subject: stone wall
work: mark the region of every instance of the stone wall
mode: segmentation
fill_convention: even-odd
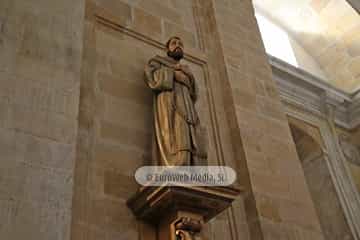
[[[295,55],[298,64],[300,68],[320,78],[321,79],[327,80],[329,78],[328,77],[324,71],[320,66],[314,59],[294,38],[290,38],[289,40]]]
[[[236,169],[240,183],[247,189],[244,195],[229,209],[208,224],[203,234],[210,239],[323,239],[321,230],[284,112],[275,87],[250,0],[110,0],[40,1],[3,0],[0,4],[0,72],[1,76],[0,103],[0,152],[1,156],[0,193],[0,220],[0,239],[69,239],[71,221],[71,240],[107,239],[156,239],[155,227],[136,220],[124,202],[139,188],[133,177],[134,169],[150,162],[150,149],[152,133],[152,92],[145,87],[143,69],[148,59],[156,54],[164,54],[164,42],[174,33],[184,39],[186,52],[185,61],[191,68],[200,86],[200,100],[197,105],[202,123],[207,127],[210,147],[209,164],[225,164]]]
[[[352,163],[348,161],[348,164],[353,177],[353,179],[360,193],[360,166],[356,164]],[[350,137],[350,143],[351,143],[358,148],[359,153],[360,151],[360,129],[358,126],[357,128],[352,130],[351,132],[347,131]]]
[[[359,76],[360,33],[360,16],[356,10],[346,1],[331,0],[311,1],[294,1],[290,5],[287,0],[273,1],[268,1],[254,0],[253,3],[263,10],[276,22],[285,28],[288,33],[298,41],[321,67],[328,78],[329,83],[347,92],[353,92],[359,88]]]
[[[324,235],[328,240],[347,239],[354,239],[346,218],[332,177],[330,172],[328,163],[329,159],[325,152],[327,152],[323,139],[318,128],[298,119],[293,118],[289,118],[291,131],[302,166],[308,187],[317,212]]]
[[[354,183],[355,183],[358,191],[360,192],[360,166],[357,165],[349,162],[347,162],[348,165],[352,175]]]
[[[344,135],[342,136],[347,136],[345,141],[357,148],[358,153],[360,153],[360,128],[358,127],[353,128],[355,129],[346,129],[338,127],[336,130],[336,132],[339,136]],[[359,166],[360,159],[357,161],[354,159],[352,159],[356,161],[352,161],[348,156],[349,152],[345,152],[345,158],[347,159],[346,163],[348,167],[350,173],[358,191],[360,192],[360,164]],[[345,150],[343,149],[339,149],[343,151]],[[354,154],[356,154],[355,151]]]
[[[10,239],[63,240],[70,239],[71,208],[77,125],[82,42],[84,2],[80,0],[44,1],[1,0],[0,5],[0,239]]]
[[[220,145],[231,139],[224,140],[219,137],[219,123],[225,122],[216,116],[225,116],[222,111],[224,107],[213,84],[214,78],[209,66],[208,50],[204,51],[202,34],[200,4],[195,1],[152,1],[146,0],[140,1],[99,0],[86,2],[86,10],[83,63],[80,100],[79,126],[75,184],[74,189],[72,238],[77,240],[97,238],[108,239],[155,239],[155,227],[136,221],[125,202],[138,188],[133,175],[137,167],[150,163],[153,119],[152,114],[152,91],[144,84],[144,67],[148,60],[157,54],[164,55],[165,41],[174,34],[184,39],[186,56],[184,62],[189,65],[194,74],[199,86],[200,96],[197,106],[202,124],[207,127],[209,142],[209,165],[223,164],[224,152],[230,152]],[[235,229],[231,212],[226,212],[210,224],[204,232],[211,240],[224,235],[229,240]],[[246,224],[241,232],[247,233]]]
[[[249,222],[251,239],[324,239],[316,212],[305,181],[304,175],[290,132],[286,117],[273,81],[272,76],[255,18],[251,1],[228,1],[214,1],[216,21],[219,31],[224,53],[226,71],[231,88],[231,93],[234,99],[236,118],[233,131],[239,131],[242,140],[247,162],[251,185],[249,187],[253,190],[258,218],[253,219]],[[233,142],[235,149],[238,142]],[[260,228],[255,225],[260,224]]]

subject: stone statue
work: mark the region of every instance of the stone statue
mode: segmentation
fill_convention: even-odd
[[[153,91],[154,95],[153,109],[154,113],[154,135],[153,157],[156,162],[156,164],[166,166],[205,165],[203,160],[207,158],[205,132],[200,126],[199,118],[195,107],[195,103],[198,97],[198,91],[195,78],[187,65],[181,64],[180,61],[184,55],[184,48],[182,40],[178,37],[172,37],[166,42],[167,56],[156,56],[150,59],[145,69],[146,82],[149,88]]]
[[[202,239],[199,234],[200,233],[202,228],[202,224],[200,221],[191,219],[191,218],[186,217],[182,217],[175,225],[175,235],[177,236],[176,240],[200,240]]]

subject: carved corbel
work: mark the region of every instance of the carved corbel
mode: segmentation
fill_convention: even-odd
[[[188,217],[183,217],[173,225],[175,225],[175,231],[176,239],[179,240],[201,240],[201,238],[198,233],[200,233],[202,228],[202,224],[200,220],[195,220]]]

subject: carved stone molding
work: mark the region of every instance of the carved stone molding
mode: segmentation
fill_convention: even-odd
[[[208,111],[203,114],[208,114],[209,137],[213,143],[212,146],[214,164],[223,165],[229,165],[224,153],[226,149],[222,140],[221,123],[223,120],[218,115],[218,104],[219,100],[216,99],[217,91],[214,85],[216,78],[212,77],[214,74],[209,65],[209,60],[213,57],[204,51],[204,46],[205,42],[201,42],[205,37],[200,37],[200,49],[187,48],[185,52],[184,60],[201,68],[202,69],[201,74],[203,74],[205,91],[202,92],[208,106]],[[165,50],[165,44],[159,40],[138,30],[123,22],[106,10],[91,1],[88,1],[87,16],[92,22],[95,30],[99,29],[119,33],[125,37],[129,37],[138,42],[144,43],[155,50]],[[202,32],[208,27],[204,25],[202,17],[204,15],[202,6],[208,1],[203,1],[195,0],[193,6],[193,11],[200,14],[194,14],[194,19],[197,26],[197,31]],[[229,207],[227,217],[230,224],[231,233],[234,237],[237,235],[235,226],[236,218],[232,207]]]
[[[336,88],[325,82],[302,70],[292,66],[274,57],[269,56],[269,60],[272,68],[274,79],[278,86],[281,99],[285,106],[286,112],[288,115],[301,120],[319,128],[321,134],[325,144],[324,155],[333,182],[346,217],[348,223],[355,239],[360,240],[360,195],[356,187],[347,163],[347,159],[342,148],[335,126],[336,125],[343,127],[350,130],[360,125],[360,91],[358,90],[352,93],[348,93]]]
[[[348,166],[346,157],[340,145],[336,131],[332,113],[334,108],[333,105],[328,104],[326,107],[327,116],[324,112],[318,115],[314,114],[309,114],[309,108],[305,106],[301,108],[297,107],[294,107],[286,102],[285,107],[286,113],[290,116],[308,123],[314,126],[318,127],[324,142],[325,147],[324,152],[324,158],[328,167],[330,174],[347,221],[355,239],[360,240],[360,195],[352,178],[350,170]]]
[[[334,107],[334,119],[336,124],[349,130],[355,128],[360,125],[360,91],[359,89],[351,93],[345,92],[314,76],[283,61],[269,55],[269,61],[272,68],[274,80],[275,80],[279,88],[281,99],[284,103],[292,105],[305,111],[320,117],[326,118],[329,104]]]
[[[204,100],[205,98],[209,108],[209,113],[208,111],[210,122],[209,131],[211,131],[211,135],[214,143],[217,162],[217,164],[222,165],[226,165],[225,163],[221,140],[220,139],[220,134],[218,124],[218,117],[216,113],[215,100],[213,89],[210,78],[209,73],[209,68],[206,55],[201,51],[195,49],[191,49],[191,51],[184,51],[184,60],[192,63],[202,68],[204,80],[205,90]],[[102,9],[92,5],[92,16],[95,23],[105,27],[121,33],[132,38],[145,43],[158,49],[164,50],[166,48],[165,44],[160,42],[157,40],[144,35],[139,32],[127,27],[123,25],[115,19],[112,18],[112,16]]]
[[[202,226],[217,215],[227,209],[231,204],[239,195],[241,191],[238,187],[189,187],[177,185],[165,185],[156,187],[150,186],[145,186],[140,188],[138,192],[127,201],[129,207],[137,218],[157,226],[158,236],[158,240],[201,240],[201,234]]]

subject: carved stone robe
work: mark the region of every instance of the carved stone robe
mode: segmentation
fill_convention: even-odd
[[[153,157],[157,164],[168,166],[199,165],[196,161],[201,158],[206,158],[206,152],[203,148],[203,133],[200,128],[199,119],[194,105],[197,97],[197,89],[195,80],[193,75],[188,71],[175,70],[176,61],[169,57],[156,56],[150,60],[145,68],[146,82],[149,87],[153,90],[154,94],[153,108],[154,114],[155,139],[153,149]]]

